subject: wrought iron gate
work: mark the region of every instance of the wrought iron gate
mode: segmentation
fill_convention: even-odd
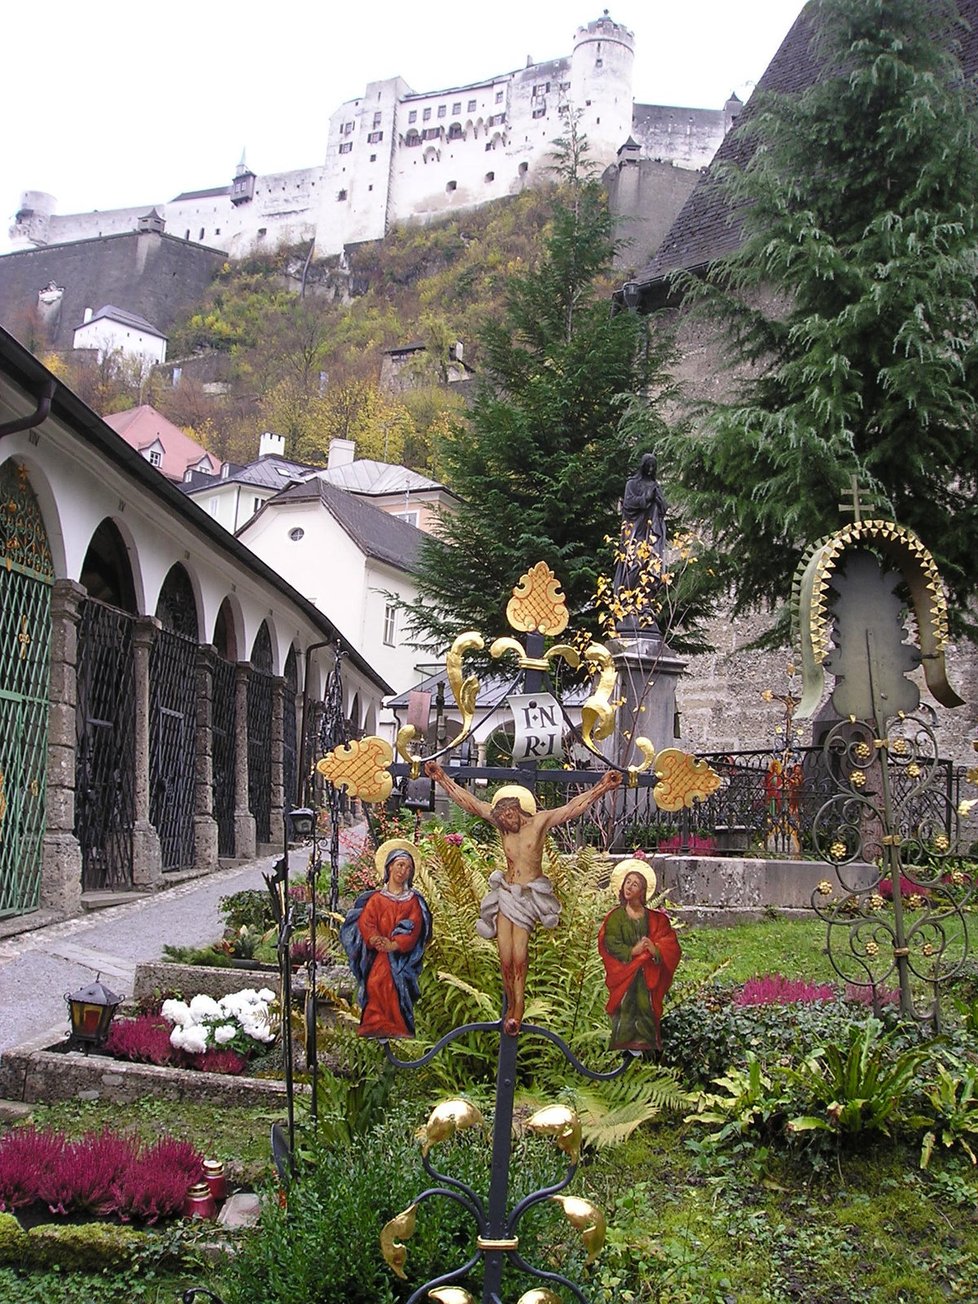
[[[90,598],[82,602],[78,632],[75,832],[81,848],[83,891],[128,888],[132,884],[133,828],[135,813],[135,764],[134,731],[135,693],[133,653],[133,615]]]
[[[219,657],[214,657],[212,663],[212,754],[214,797],[214,815],[218,829],[218,854],[222,857],[233,857],[235,853],[235,830],[234,823],[235,801],[236,721],[235,665]]]
[[[159,836],[163,871],[192,866],[194,859],[194,789],[196,773],[196,669],[197,644],[194,640],[166,629],[158,630],[152,649],[150,675],[151,714],[150,745],[150,818]]]
[[[47,744],[51,587],[54,575],[43,522],[24,470],[8,461],[0,474],[0,552],[4,564],[0,574],[0,917],[28,912],[39,905]]]
[[[249,808],[256,821],[256,837],[258,842],[269,842],[271,835],[271,734],[273,691],[273,676],[253,668],[248,683],[248,774]]]

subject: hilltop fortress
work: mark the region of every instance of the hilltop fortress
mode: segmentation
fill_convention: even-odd
[[[571,55],[463,86],[418,95],[399,77],[369,83],[361,97],[344,103],[330,118],[325,163],[291,172],[256,175],[242,161],[230,185],[180,194],[172,200],[101,212],[58,215],[52,195],[25,191],[10,235],[17,248],[63,244],[140,230],[161,233],[238,256],[279,245],[315,241],[318,256],[338,255],[347,244],[383,238],[391,224],[409,219],[422,221],[509,195],[545,177],[553,140],[562,133],[561,106],[579,111],[592,158],[608,171],[613,203],[624,218],[636,216],[648,184],[638,175],[642,165],[693,172],[707,165],[742,105],[732,96],[719,111],[635,104],[632,89],[634,35],[605,14],[577,30]],[[617,181],[621,169],[631,169],[625,185]]]

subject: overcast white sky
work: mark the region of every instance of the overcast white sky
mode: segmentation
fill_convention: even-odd
[[[361,94],[367,81],[401,75],[417,93],[462,84],[538,61],[570,53],[575,28],[599,16],[606,0],[493,0],[487,4],[432,5],[384,0],[279,0],[252,7],[238,0],[172,0],[159,6],[124,0],[17,2],[4,5],[2,97],[5,125],[0,146],[0,253],[9,247],[6,232],[24,189],[54,193],[61,214],[167,201],[181,191],[227,183],[244,147],[249,165],[258,173],[312,166],[322,161],[329,115],[340,103]],[[639,102],[719,108],[732,89],[745,99],[803,5],[803,0],[617,0],[609,14],[636,34],[634,94]]]

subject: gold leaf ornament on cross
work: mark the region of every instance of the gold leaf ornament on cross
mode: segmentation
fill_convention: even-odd
[[[339,746],[317,762],[316,771],[335,786],[345,786],[349,795],[372,804],[385,801],[392,791],[393,781],[388,769],[393,759],[393,752],[389,743],[374,735]]]

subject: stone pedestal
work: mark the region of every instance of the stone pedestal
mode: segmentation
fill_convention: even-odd
[[[620,628],[618,637],[608,643],[619,677],[619,696],[624,699],[619,708],[614,739],[617,751],[613,758],[617,764],[624,766],[641,763],[641,757],[634,747],[634,737],[648,737],[657,752],[677,744],[676,709],[676,685],[687,664],[671,650],[657,630],[640,630],[633,633]]]

